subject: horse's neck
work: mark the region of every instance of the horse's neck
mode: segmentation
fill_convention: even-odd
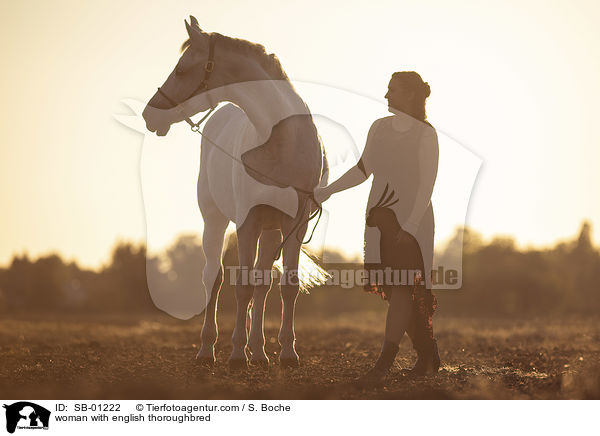
[[[257,145],[262,144],[267,141],[271,134],[272,128],[281,121],[294,115],[305,115],[310,114],[309,109],[287,80],[273,80],[268,79],[238,83],[224,87],[223,98],[236,104],[244,111],[254,127],[257,138]]]

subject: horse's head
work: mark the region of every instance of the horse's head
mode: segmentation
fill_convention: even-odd
[[[200,28],[196,19],[191,15],[190,22],[184,21],[189,38],[182,46],[182,54],[175,67],[164,83],[149,101],[143,113],[144,119],[148,130],[162,136],[166,135],[169,130],[171,124],[181,121],[186,117],[206,110],[217,103],[209,98],[196,100],[190,114],[188,107],[185,113],[175,108],[180,104],[187,101],[192,97],[205,93],[210,90],[235,82],[237,56],[219,46],[217,42],[218,36],[204,32]]]
[[[381,229],[388,228],[392,228],[398,226],[397,219],[394,211],[389,207],[391,206],[399,201],[398,199],[392,201],[394,194],[394,190],[386,197],[389,185],[386,185],[383,193],[376,205],[369,210],[366,221],[366,225],[370,227],[377,227]]]

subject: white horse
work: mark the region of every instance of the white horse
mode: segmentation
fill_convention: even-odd
[[[225,231],[230,221],[236,224],[240,269],[236,286],[237,316],[232,338],[233,350],[229,358],[230,368],[247,367],[247,345],[250,352],[250,363],[266,366],[270,362],[264,350],[264,310],[266,298],[273,282],[270,276],[254,286],[248,279],[250,270],[272,271],[275,255],[283,240],[283,274],[281,278],[282,320],[278,338],[281,346],[280,359],[281,366],[297,366],[299,361],[295,348],[294,315],[296,299],[300,288],[325,282],[326,277],[317,265],[307,265],[314,273],[306,280],[298,279],[299,261],[313,262],[301,250],[301,241],[307,229],[307,218],[316,207],[308,195],[317,185],[327,183],[327,162],[309,110],[290,83],[276,57],[266,54],[262,46],[214,33],[209,34],[202,31],[194,17],[185,23],[189,38],[182,47],[183,53],[174,70],[148,103],[143,114],[148,130],[166,136],[171,124],[184,120],[190,123],[189,116],[206,110],[221,102],[232,102],[216,111],[207,122],[202,132],[200,172],[198,182],[198,202],[204,221],[203,244],[206,260],[203,276],[208,301],[202,332],[202,345],[197,357],[203,364],[215,364],[214,346],[218,336],[216,313],[218,297],[223,278],[222,253]],[[245,326],[250,300],[253,299],[249,340]]]

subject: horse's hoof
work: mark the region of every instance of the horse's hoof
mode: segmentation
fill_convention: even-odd
[[[228,362],[229,369],[233,371],[247,370],[248,368],[248,361],[244,359],[230,359]]]
[[[216,359],[213,357],[214,358],[208,357],[198,357],[197,355],[196,360],[197,364],[204,367],[214,367],[216,363]]]
[[[268,357],[265,361],[265,359],[250,360],[250,365],[257,368],[262,369],[267,369],[269,366],[270,360],[269,362]]]
[[[280,367],[284,369],[293,368],[298,368],[299,366],[299,359],[289,358],[283,358],[281,359],[280,360]]]

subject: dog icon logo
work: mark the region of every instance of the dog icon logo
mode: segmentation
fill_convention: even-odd
[[[7,405],[2,405],[6,410],[6,428],[9,433],[14,433],[17,428],[22,429],[48,429],[50,416],[51,412],[43,407],[31,402],[22,401]]]

